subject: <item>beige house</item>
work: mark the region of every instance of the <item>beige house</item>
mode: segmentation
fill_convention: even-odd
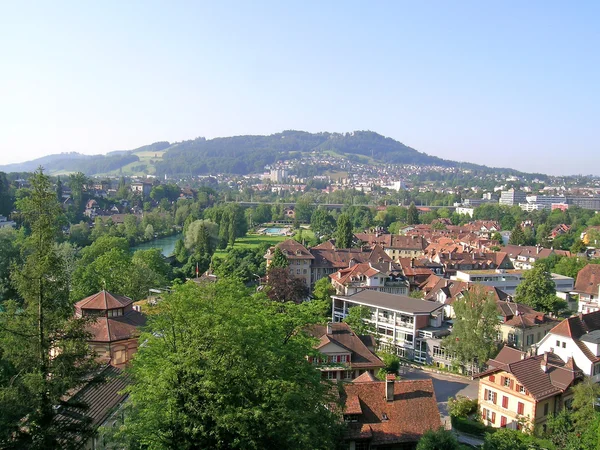
[[[116,367],[123,367],[130,361],[138,346],[138,328],[144,325],[146,320],[143,314],[133,309],[133,300],[124,296],[115,295],[104,290],[75,303],[75,317],[94,316],[96,320],[87,325],[87,330],[91,335],[89,343],[100,361],[106,362]]]
[[[545,432],[548,416],[556,413],[569,404],[572,398],[571,387],[583,379],[583,373],[577,367],[571,357],[565,362],[555,354],[546,353],[542,355],[527,357],[525,353],[505,346],[495,358],[486,362],[490,368],[477,376],[479,382],[478,401],[483,422],[487,425],[498,428],[529,429],[539,428]]]
[[[288,260],[290,274],[297,278],[300,278],[307,286],[311,287],[311,264],[314,257],[305,246],[292,239],[288,239],[269,249],[265,255],[267,262],[267,269],[270,265],[276,247],[281,250]]]

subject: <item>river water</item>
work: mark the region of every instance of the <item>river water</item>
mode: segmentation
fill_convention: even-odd
[[[175,247],[177,241],[183,237],[182,233],[177,233],[177,234],[161,238],[155,239],[151,241],[145,242],[132,247],[132,252],[135,252],[137,250],[146,250],[154,248],[160,249],[163,255],[167,257],[172,255],[174,251]]]

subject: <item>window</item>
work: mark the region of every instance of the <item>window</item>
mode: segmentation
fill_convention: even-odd
[[[519,415],[523,415],[524,413],[524,404],[522,402],[518,402],[517,412]]]
[[[526,394],[526,390],[523,385],[518,385],[518,389],[519,393],[524,394]]]
[[[562,342],[562,348],[566,348],[566,342]]]
[[[593,371],[593,375],[596,375],[600,373],[600,364],[596,364],[595,366],[594,364]]]
[[[330,380],[336,380],[337,378],[337,372],[335,371],[328,371],[327,374],[327,379]]]
[[[348,355],[340,355],[340,361],[338,362],[346,363],[348,359]]]
[[[533,345],[534,341],[534,334],[529,334],[531,335],[527,335],[526,341],[526,345],[528,346]]]
[[[496,402],[497,397],[497,393],[494,392],[490,390],[486,389],[484,393],[484,396],[486,400],[495,404]]]
[[[501,422],[500,424],[502,428],[503,426],[503,428],[507,426],[507,417],[503,416],[501,416]]]
[[[556,342],[556,346],[560,348],[560,341],[557,340]]]
[[[511,386],[511,382],[510,378],[506,377],[504,379],[503,386],[505,387],[509,387]]]
[[[355,450],[369,450],[369,442],[355,442]]]
[[[549,408],[549,404],[548,402],[544,404],[544,416],[547,416],[548,414]]]
[[[509,399],[507,396],[503,396],[502,401],[502,407],[506,409],[508,409]]]

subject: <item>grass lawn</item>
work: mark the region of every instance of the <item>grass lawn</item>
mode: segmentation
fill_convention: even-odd
[[[233,247],[240,248],[255,248],[259,246],[264,243],[266,243],[270,245],[274,245],[287,239],[289,237],[281,236],[271,236],[263,235],[249,234],[244,237],[237,239]],[[226,255],[227,251],[225,250],[217,250],[215,253],[216,256],[222,257]]]

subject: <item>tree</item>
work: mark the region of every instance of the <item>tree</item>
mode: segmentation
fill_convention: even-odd
[[[10,273],[11,267],[20,263],[20,251],[22,234],[10,227],[0,228],[0,305],[5,300],[18,298],[18,295],[11,280]]]
[[[307,299],[309,293],[309,289],[302,279],[293,276],[287,267],[269,267],[267,279],[267,296],[272,300],[278,302],[287,302],[300,303]]]
[[[415,205],[412,201],[407,212],[407,223],[410,225],[420,224],[419,218],[419,214],[418,210]]]
[[[526,241],[526,237],[520,224],[517,223],[514,227],[511,233],[509,241],[509,244],[514,245],[525,245]]]
[[[503,241],[504,242],[501,234],[497,231],[492,234],[491,239],[492,241],[496,241],[501,245],[503,245]]]
[[[336,227],[336,223],[332,216],[328,213],[326,209],[322,208],[319,208],[313,212],[310,221],[311,229],[314,233],[317,238],[321,238],[323,236],[328,236],[332,234]]]
[[[348,315],[344,318],[343,322],[347,323],[357,335],[374,335],[376,330],[374,326],[371,323],[366,321],[371,319],[372,315],[370,308],[360,305],[351,307],[348,311]]]
[[[588,263],[586,258],[574,257],[561,257],[556,263],[551,270],[555,273],[569,277],[576,278],[579,271],[585,267]]]
[[[310,203],[308,199],[303,197],[299,199],[296,203],[294,210],[296,219],[303,223],[310,223],[314,208]]]
[[[189,250],[195,253],[204,254],[211,256],[216,248],[218,240],[219,229],[216,223],[206,220],[196,220],[189,224],[184,236],[185,247]]]
[[[573,412],[572,414],[573,420],[578,430],[582,430],[587,427],[596,414],[596,404],[600,395],[600,385],[593,382],[591,378],[585,377],[584,381],[572,387],[573,395],[573,400],[572,405]]]
[[[452,397],[448,398],[448,411],[451,417],[467,418],[471,414],[477,411],[478,404],[477,399],[471,399],[468,397],[461,395],[457,395],[456,397]]]
[[[336,246],[338,248],[349,248],[352,246],[353,236],[353,231],[349,216],[345,213],[341,213],[339,217],[337,222],[337,226],[335,234]]]
[[[444,338],[444,346],[449,352],[454,353],[462,364],[474,364],[481,368],[485,363],[497,350],[496,340],[499,321],[496,303],[493,297],[489,295],[484,286],[474,285],[463,297],[456,300],[453,304],[455,315],[453,330],[451,335]]]
[[[332,300],[331,295],[335,294],[335,290],[332,285],[329,277],[324,277],[316,282],[313,291],[313,297],[314,299],[323,301],[330,305]]]
[[[483,447],[483,450],[534,450],[544,448],[537,444],[537,439],[519,430],[505,429],[500,429],[493,433],[486,433]]]
[[[536,266],[532,269],[527,271],[523,274],[523,279],[516,289],[515,296],[515,301],[525,304],[538,311],[548,312],[552,312],[556,313],[567,306],[564,302],[556,296],[556,289],[550,273],[546,271],[543,265]]]
[[[571,253],[576,254],[583,253],[585,252],[587,248],[583,241],[579,240],[577,240],[571,247],[570,249]]]
[[[154,228],[152,224],[148,224],[145,229],[144,234],[144,238],[147,240],[151,240],[155,238]]]
[[[81,385],[89,372],[95,365],[90,355],[84,319],[75,319],[69,301],[68,275],[65,269],[65,262],[55,245],[60,229],[62,210],[49,179],[40,167],[30,179],[31,188],[17,203],[19,214],[31,231],[22,248],[23,265],[14,269],[11,275],[22,301],[18,303],[13,301],[5,302],[0,313],[0,368],[0,448],[54,449],[75,447],[75,442],[58,442],[65,435],[64,424],[54,420],[57,411],[56,407],[69,390]],[[84,435],[90,428],[73,424],[73,430]]]
[[[132,385],[128,388],[130,409],[117,436],[120,445],[131,448],[190,449],[204,448],[325,449],[334,448],[341,438],[341,419],[337,408],[328,407],[335,403],[329,385],[322,382],[320,373],[305,357],[313,352],[313,341],[302,330],[307,324],[309,304],[296,306],[274,304],[261,297],[251,297],[241,283],[229,280],[198,286],[192,283],[180,285],[158,305],[150,321],[148,331],[141,336],[146,345],[140,347],[131,368]]]
[[[450,431],[441,427],[437,430],[429,430],[423,434],[417,445],[416,450],[457,450],[461,448],[459,443],[454,434]]]
[[[289,265],[289,261],[281,249],[277,246],[275,248],[271,262],[269,266],[269,270],[277,268],[287,268]]]

